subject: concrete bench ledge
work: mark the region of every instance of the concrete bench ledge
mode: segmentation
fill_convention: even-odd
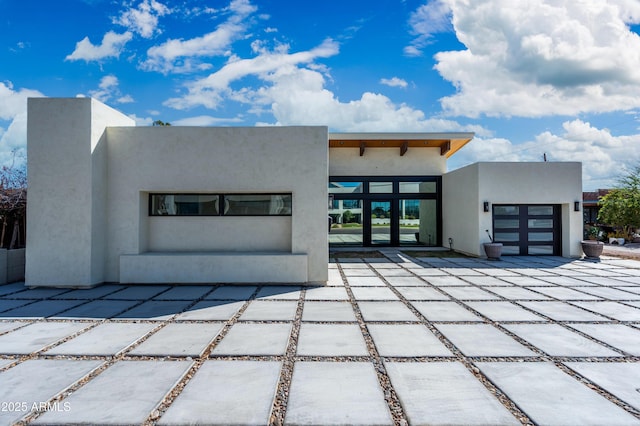
[[[140,254],[120,256],[120,283],[306,283],[308,279],[308,259],[306,254],[295,254],[284,252],[149,252]]]

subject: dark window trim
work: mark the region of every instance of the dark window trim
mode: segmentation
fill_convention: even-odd
[[[229,193],[215,192],[197,193],[185,192],[179,193],[173,192],[169,193],[157,192],[150,192],[148,199],[148,216],[153,217],[291,217],[293,213],[281,214],[225,214],[222,208],[217,214],[180,214],[170,215],[154,214],[152,210],[152,197],[158,195],[168,195],[172,196],[189,195],[218,196],[219,205],[224,205],[226,196],[252,196],[256,195],[267,196],[290,196],[293,204],[293,193],[288,192],[253,192],[249,193],[235,192]],[[294,210],[292,205],[290,210]]]
[[[397,200],[436,200],[436,208],[437,238],[434,246],[443,246],[442,232],[443,226],[442,203],[442,176],[429,175],[429,176],[414,175],[400,176],[396,175],[390,176],[377,176],[363,175],[356,176],[330,175],[328,182],[363,182],[363,193],[330,193],[334,200],[364,200],[363,207],[363,217],[371,217],[370,201],[391,201],[392,215],[398,217],[398,205]],[[399,186],[400,182],[436,182],[436,193],[419,193],[399,192]],[[362,246],[369,247],[400,246],[398,233],[392,229],[391,244],[378,244],[372,245],[370,238],[371,234],[371,225],[370,220],[363,220],[363,241]],[[369,193],[369,182],[392,182],[393,193]]]

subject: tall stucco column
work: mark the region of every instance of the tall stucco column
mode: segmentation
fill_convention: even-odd
[[[61,99],[39,98],[28,100],[28,173],[26,277],[26,286],[69,286],[84,287],[94,285],[104,281],[104,256],[106,248],[106,181],[107,172],[105,126],[135,126],[133,120],[99,102],[89,98],[77,98]]]

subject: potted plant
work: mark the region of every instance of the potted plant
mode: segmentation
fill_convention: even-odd
[[[597,240],[599,233],[598,227],[591,227],[588,232],[588,240],[584,240],[581,242],[581,246],[586,258],[599,259],[603,251],[604,246],[603,242]]]
[[[502,243],[494,242],[493,238],[488,229],[487,228],[486,232],[489,237],[490,241],[489,243],[483,243],[484,250],[486,255],[489,260],[500,260],[503,245]]]

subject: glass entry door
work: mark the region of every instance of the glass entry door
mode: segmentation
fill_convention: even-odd
[[[392,202],[389,200],[380,201],[376,200],[369,201],[371,223],[370,224],[370,236],[372,245],[391,245],[392,241],[392,223],[395,218],[392,209]]]

